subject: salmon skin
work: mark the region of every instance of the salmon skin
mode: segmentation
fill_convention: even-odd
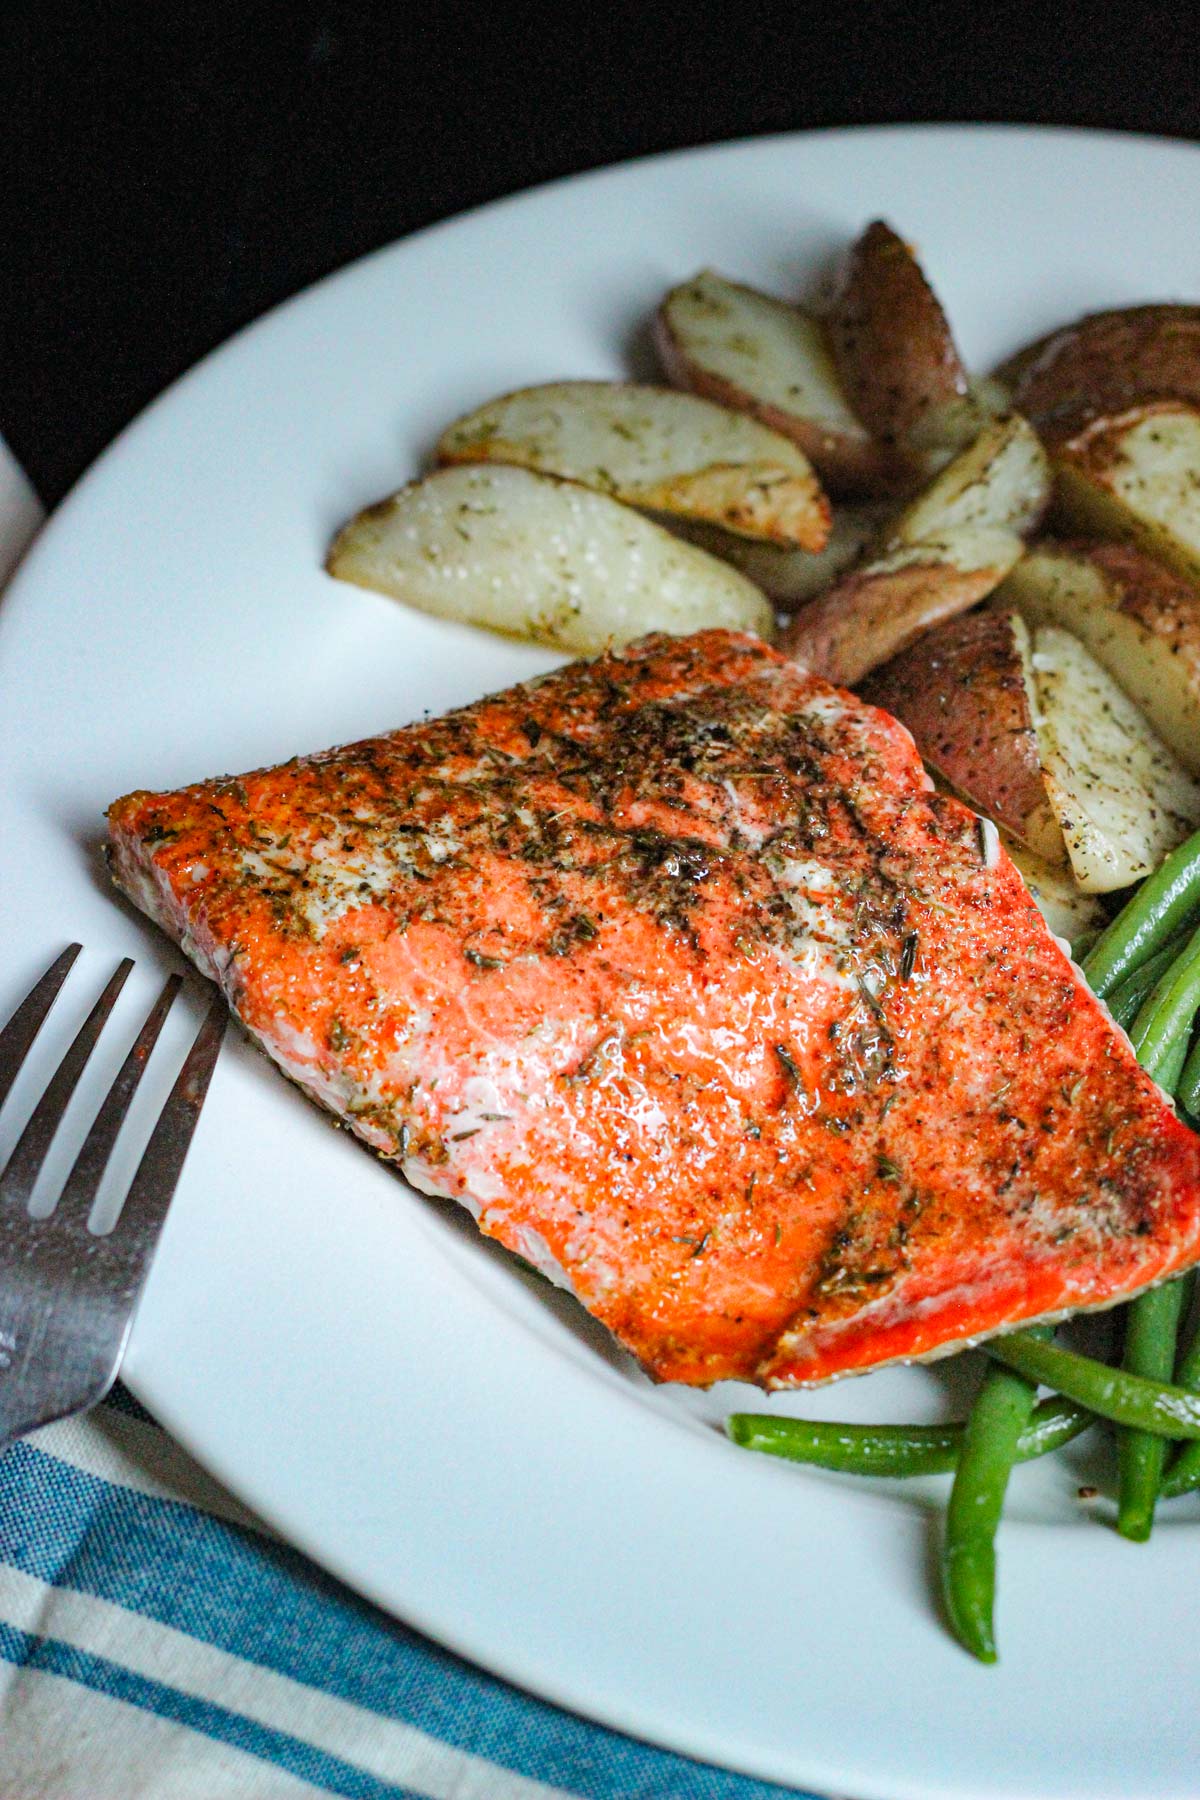
[[[783,1388],[940,1353],[1031,1320],[1112,1304],[1200,1257],[1200,1140],[1182,1125],[1048,930],[990,826],[932,787],[902,725],[744,635],[712,630],[685,639],[651,637],[421,724],[254,774],[120,799],[109,812],[114,878],[222,988],[246,1028],[283,1069],[422,1189],[466,1202],[484,1232],[559,1276],[656,1378],[700,1385],[732,1377]]]

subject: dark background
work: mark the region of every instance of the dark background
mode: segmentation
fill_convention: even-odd
[[[799,127],[909,120],[1001,120],[1088,124],[1200,137],[1200,99],[1193,10],[1176,2],[1138,7],[873,6],[852,0],[638,10],[632,26],[617,11],[527,8],[528,23],[504,29],[487,6],[338,5],[302,0],[287,6],[195,4],[184,18],[171,6],[0,3],[0,129],[6,145],[0,192],[0,429],[52,504],[136,411],[202,354],[270,305],[365,251],[462,208],[550,177],[663,148]]]

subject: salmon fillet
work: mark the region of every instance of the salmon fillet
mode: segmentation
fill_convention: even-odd
[[[247,1030],[291,1076],[422,1189],[466,1202],[484,1232],[560,1277],[656,1378],[698,1384],[734,1377],[781,1388],[941,1352],[1025,1321],[1114,1303],[1200,1257],[1200,1140],[1182,1125],[1044,925],[994,832],[957,800],[934,793],[904,727],[746,636],[715,630],[684,639],[653,637],[421,724],[254,774],[120,799],[108,813],[115,880],[222,988]]]

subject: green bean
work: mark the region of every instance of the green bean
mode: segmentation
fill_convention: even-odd
[[[1180,933],[1110,990],[1107,1001],[1109,1010],[1118,1024],[1127,1029],[1137,1014],[1143,1002],[1160,977],[1166,971],[1187,942],[1188,933]]]
[[[1167,1500],[1195,1491],[1200,1485],[1200,1455],[1192,1455],[1198,1446],[1190,1444],[1180,1452],[1163,1476],[1160,1491],[1160,1498]]]
[[[1200,936],[1198,932],[1148,992],[1129,1030],[1140,1063],[1168,1092],[1183,1092],[1188,1060],[1188,1042],[1200,1002]],[[1139,1297],[1128,1307],[1123,1367],[1129,1374],[1166,1381],[1171,1376],[1186,1286],[1177,1280]],[[1118,1531],[1133,1541],[1146,1541],[1151,1532],[1157,1499],[1162,1489],[1169,1446],[1159,1435],[1128,1427],[1120,1433],[1118,1452]],[[1189,1091],[1194,1099],[1200,1098],[1200,1055]],[[1137,982],[1140,971],[1113,992],[1114,1001]]]
[[[1121,1424],[1168,1438],[1200,1439],[1200,1396],[1183,1388],[1125,1372],[1052,1343],[1040,1341],[1027,1331],[990,1340],[982,1347],[996,1360],[1076,1401],[1102,1417]]]
[[[1189,1342],[1179,1356],[1174,1377],[1177,1385],[1190,1390],[1200,1390],[1200,1326],[1197,1326]],[[1182,1279],[1191,1292],[1186,1300],[1189,1309],[1197,1282],[1197,1272],[1194,1268]]]
[[[1126,1334],[1122,1367],[1130,1374],[1168,1381],[1174,1371],[1177,1334],[1185,1292],[1185,1282],[1174,1280],[1138,1296],[1126,1309]],[[1123,1428],[1118,1437],[1118,1532],[1135,1542],[1149,1539],[1168,1452],[1168,1442],[1160,1436],[1136,1429]]]
[[[806,1420],[773,1415],[743,1413],[731,1415],[725,1425],[730,1437],[741,1446],[807,1464],[854,1475],[904,1477],[952,1472],[956,1468],[965,1428],[961,1422],[932,1425],[889,1425]],[[1016,1461],[1029,1461],[1051,1452],[1080,1434],[1093,1420],[1093,1415],[1081,1405],[1055,1397],[1040,1403],[1018,1440]]]
[[[1104,997],[1127,975],[1178,931],[1200,907],[1200,832],[1182,843],[1142,885],[1093,946],[1081,967],[1095,994]]]
[[[1180,1448],[1163,1476],[1161,1494],[1163,1498],[1171,1498],[1194,1489],[1200,1484],[1200,1443],[1192,1442]],[[1175,1371],[1175,1382],[1177,1386],[1193,1391],[1200,1390],[1200,1327],[1197,1327],[1189,1343],[1181,1353]],[[1196,1271],[1192,1271],[1183,1281],[1194,1289],[1196,1281]]]
[[[1200,999],[1200,931],[1173,957],[1178,939],[1148,960],[1109,995],[1118,1022],[1131,1006],[1131,991],[1141,988],[1145,994],[1129,1030],[1140,1064],[1172,1094],[1181,1082],[1190,1034]],[[1137,1297],[1127,1309],[1123,1368],[1128,1374],[1167,1382],[1174,1371],[1178,1329],[1185,1296],[1185,1283],[1176,1280]],[[1168,1445],[1160,1435],[1127,1426],[1120,1431],[1118,1445],[1118,1531],[1133,1542],[1149,1539],[1168,1455]],[[1147,988],[1148,972],[1166,960],[1168,964]]]
[[[1172,1498],[1200,1487],[1200,1442],[1193,1441],[1179,1448],[1164,1475],[1160,1491],[1163,1498]],[[1181,1359],[1176,1374],[1176,1385],[1193,1390],[1200,1389],[1200,1330],[1198,1330],[1189,1348]]]
[[[1200,930],[1192,935],[1184,949],[1160,978],[1144,1001],[1129,1030],[1130,1039],[1141,1066],[1165,1087],[1171,1073],[1176,1081],[1179,1077],[1192,1025],[1200,1005],[1200,935]]]
[[[1198,1035],[1186,1058],[1175,1090],[1177,1098],[1186,1113],[1194,1117],[1200,1117],[1200,1035]]]
[[[1153,1073],[1156,1081],[1166,1092],[1173,1095],[1181,1078],[1188,1047],[1188,1035],[1185,1031],[1168,1046],[1163,1059]]]
[[[941,1559],[943,1593],[951,1627],[961,1644],[982,1662],[995,1663],[994,1610],[996,1566],[995,1541],[1007,1486],[1022,1431],[1028,1426],[1036,1396],[1036,1383],[1003,1367],[993,1366],[986,1374],[966,1424],[959,1461],[947,1509]]]

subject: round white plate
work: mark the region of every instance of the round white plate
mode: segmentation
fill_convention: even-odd
[[[126,1368],[131,1387],[199,1458],[297,1545],[373,1599],[480,1663],[581,1712],[698,1757],[861,1800],[1196,1794],[1200,1659],[1190,1652],[1200,1591],[1200,1531],[1188,1502],[1142,1548],[1127,1546],[1077,1494],[1086,1455],[1020,1470],[1001,1537],[1000,1666],[979,1668],[948,1639],[930,1590],[937,1490],[880,1492],[738,1452],[712,1427],[749,1393],[654,1391],[596,1329],[328,1124],[239,1040],[224,1055],[140,1315]],[[442,423],[484,396],[531,381],[645,370],[646,323],[664,288],[706,263],[784,294],[806,286],[868,218],[884,213],[917,242],[974,367],[1090,307],[1200,293],[1200,152],[1184,146],[1113,136],[952,127],[783,137],[671,156],[579,178],[483,210],[370,257],[276,312],[203,364],[123,435],[61,509],[0,608],[3,1006],[11,1005],[69,937],[90,946],[40,1060],[120,952],[139,958],[121,1013],[131,1023],[176,953],[109,891],[97,855],[102,807],[119,793],[255,766],[441,710],[549,665],[547,654],[430,620],[325,577],[320,558],[345,516],[413,474]],[[886,1374],[774,1404],[831,1416],[935,1416],[955,1379],[943,1368]]]

